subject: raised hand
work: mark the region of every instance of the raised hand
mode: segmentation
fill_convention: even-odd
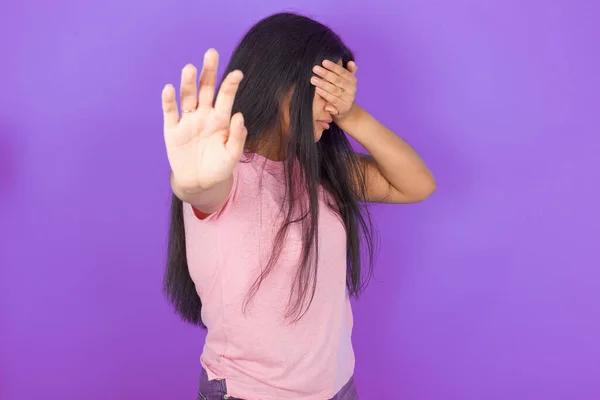
[[[179,114],[173,85],[167,84],[162,91],[162,105],[164,120],[164,137],[173,180],[181,191],[192,193],[212,188],[216,184],[224,181],[231,177],[234,168],[242,156],[247,133],[241,112],[231,116],[234,99],[243,75],[239,70],[232,71],[224,80],[219,91],[214,108],[213,102],[217,77],[218,55],[217,50],[209,49],[205,54],[198,87],[197,86],[197,69],[189,63],[182,69],[180,92],[181,115]]]
[[[346,116],[351,110],[354,103],[356,93],[357,83],[356,73],[358,69],[357,65],[352,61],[348,62],[348,69],[344,68],[340,63],[335,63],[329,60],[324,60],[321,66],[317,65],[313,67],[313,72],[321,78],[312,77],[311,82],[315,87],[318,94],[331,104],[327,106],[326,110],[332,114],[334,120]]]

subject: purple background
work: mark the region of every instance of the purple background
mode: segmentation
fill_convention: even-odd
[[[204,332],[180,322],[161,295],[169,199],[168,168],[162,136],[160,90],[166,82],[178,83],[180,70],[187,61],[200,66],[204,50],[214,46],[222,55],[221,72],[237,40],[259,18],[284,9],[306,12],[335,28],[356,52],[359,70],[358,102],[414,145],[435,172],[439,189],[424,204],[376,207],[374,213],[383,239],[376,279],[355,307],[356,380],[362,399],[486,400],[501,399],[600,399],[600,168],[598,160],[600,124],[600,8],[596,1],[314,1],[238,1],[144,0],[60,1],[27,0],[2,3],[0,14],[2,95],[0,101],[0,399],[192,399],[195,395]]]

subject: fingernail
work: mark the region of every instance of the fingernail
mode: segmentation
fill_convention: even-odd
[[[316,66],[312,69],[316,72],[319,73],[323,72],[323,70],[321,67],[317,66]]]
[[[230,78],[233,78],[235,82],[236,81],[241,81],[243,78],[243,74],[241,70],[234,70],[229,73]]]
[[[312,77],[310,81],[311,81],[312,84],[317,84],[318,82],[318,78],[314,77]]]

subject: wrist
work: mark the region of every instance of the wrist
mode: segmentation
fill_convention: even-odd
[[[179,197],[192,197],[211,189],[211,185],[205,185],[208,187],[204,187],[200,185],[183,182],[179,181],[171,172],[171,177],[170,181],[171,187],[174,193]]]
[[[363,109],[355,103],[353,104],[348,112],[342,115],[338,115],[333,118],[334,122],[344,131],[348,133],[348,132],[356,123],[361,117]]]
[[[181,185],[171,176],[171,187],[174,194],[183,202],[191,204],[199,210],[203,212],[209,212],[220,206],[227,197],[233,185],[233,174],[230,178],[208,185]]]
[[[349,111],[341,115],[337,115],[333,117],[334,122],[339,125],[340,124],[348,123],[348,122],[356,119],[360,117],[361,107],[359,106],[355,103],[353,103],[353,104],[349,110]]]

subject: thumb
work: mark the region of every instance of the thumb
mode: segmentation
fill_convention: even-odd
[[[242,155],[247,135],[247,130],[244,124],[244,119],[242,114],[238,112],[232,118],[230,124],[229,135],[227,141],[225,145],[226,149],[232,158],[239,159]]]
[[[324,109],[333,116],[339,114],[338,110],[335,108],[331,106],[329,106]]]

